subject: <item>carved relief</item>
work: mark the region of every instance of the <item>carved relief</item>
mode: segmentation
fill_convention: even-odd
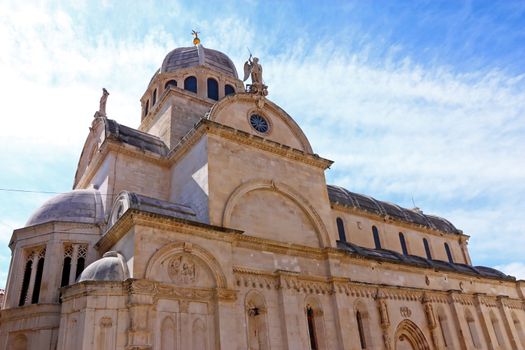
[[[411,309],[406,306],[402,306],[404,307],[400,307],[400,312],[401,316],[405,318],[409,318],[411,315]]]
[[[197,267],[195,263],[191,257],[186,255],[179,255],[174,257],[169,261],[168,266],[168,272],[169,276],[174,283],[179,284],[191,284],[195,282],[197,278]]]
[[[109,317],[102,317],[99,322],[100,327],[103,328],[108,328],[112,327],[112,319]]]

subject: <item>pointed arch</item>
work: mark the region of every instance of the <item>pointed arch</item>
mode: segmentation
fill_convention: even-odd
[[[411,346],[415,350],[430,350],[430,346],[423,333],[417,325],[410,320],[406,319],[399,323],[395,333],[396,345],[396,349],[398,346],[398,342],[407,341]]]

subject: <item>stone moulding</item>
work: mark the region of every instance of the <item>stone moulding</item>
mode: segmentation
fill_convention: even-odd
[[[289,127],[292,132],[300,141],[306,153],[312,153],[312,149],[306,137],[300,128],[290,115],[281,108],[268,99],[264,98],[264,104],[263,105],[274,113]],[[208,115],[208,118],[213,121],[226,106],[240,101],[257,103],[261,98],[251,93],[238,93],[221,100],[212,107]]]
[[[231,219],[233,211],[242,197],[250,192],[258,190],[270,190],[282,195],[283,195],[298,205],[313,225],[317,234],[318,239],[321,246],[326,247],[330,246],[330,241],[328,232],[322,220],[315,210],[304,197],[285,184],[271,180],[255,179],[242,184],[233,191],[227,201],[223,211],[222,222],[222,227],[229,227],[231,223]]]
[[[193,244],[189,245],[183,242],[178,242],[170,244],[163,247],[153,254],[147,263],[144,278],[149,279],[153,273],[153,270],[158,267],[158,263],[166,259],[171,256],[185,252],[189,255],[193,256],[202,261],[211,271],[217,287],[222,289],[227,288],[227,282],[226,277],[220,265],[213,255],[206,250],[197,245]]]

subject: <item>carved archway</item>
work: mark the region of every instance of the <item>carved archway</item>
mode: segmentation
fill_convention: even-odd
[[[330,242],[327,230],[321,218],[305,198],[288,186],[283,183],[259,179],[250,181],[241,185],[235,189],[228,199],[223,212],[222,223],[222,227],[229,227],[231,223],[232,213],[242,197],[250,192],[258,190],[267,190],[274,191],[279,194],[284,196],[292,201],[301,209],[311,222],[312,225],[317,233],[318,239],[322,247],[326,247],[330,245]]]
[[[395,349],[398,350],[409,349],[406,345],[402,345],[408,343],[413,350],[430,350],[429,344],[424,335],[417,325],[413,322],[405,318],[398,326],[396,330],[395,337]]]
[[[163,261],[170,256],[182,253],[190,254],[201,260],[210,270],[215,280],[216,286],[218,288],[227,288],[227,282],[226,277],[219,264],[213,255],[206,250],[194,244],[183,242],[175,242],[167,245],[160,249],[149,259],[145,273],[145,278],[148,279],[152,276],[155,268],[159,262]]]

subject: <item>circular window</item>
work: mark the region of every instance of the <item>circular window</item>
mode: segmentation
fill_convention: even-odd
[[[256,114],[252,114],[250,117],[250,123],[253,128],[257,131],[261,133],[267,133],[269,129],[269,123],[265,118],[260,115]]]

